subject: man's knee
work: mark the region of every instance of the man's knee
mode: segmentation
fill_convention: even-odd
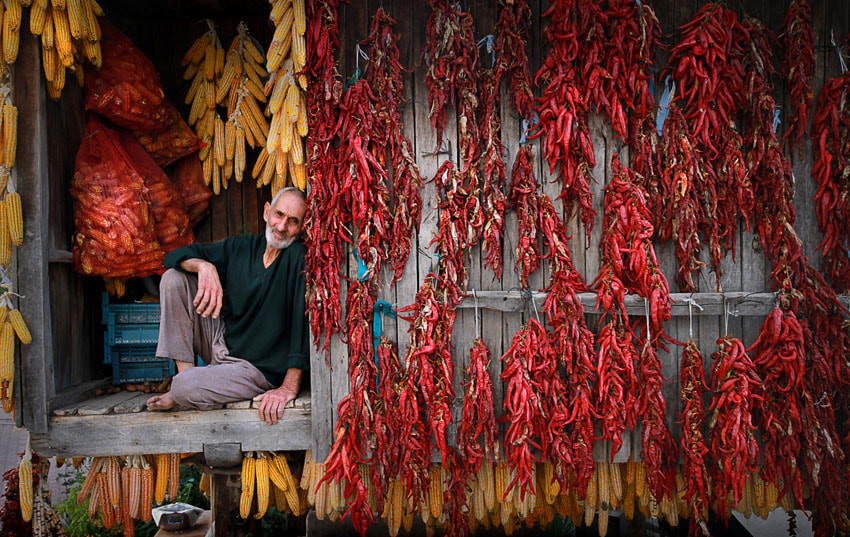
[[[189,376],[179,373],[172,377],[171,389],[170,387],[172,397],[177,405],[183,407],[187,407],[191,406],[189,402],[191,394],[191,390],[187,381]]]
[[[186,288],[189,276],[184,272],[180,270],[171,268],[165,271],[160,280],[160,297],[182,291]]]

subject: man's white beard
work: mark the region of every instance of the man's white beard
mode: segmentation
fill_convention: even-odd
[[[268,244],[276,249],[283,250],[290,246],[294,241],[297,237],[291,236],[286,239],[280,240],[276,239],[273,231],[270,225],[267,224],[265,233],[265,237]]]

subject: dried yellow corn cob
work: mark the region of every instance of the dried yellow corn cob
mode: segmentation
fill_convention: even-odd
[[[13,381],[14,377],[14,333],[13,328],[10,322],[4,322],[2,326],[2,331],[0,331],[0,380]]]
[[[21,207],[21,196],[16,192],[7,194],[4,205],[4,209],[6,213],[7,222],[10,238],[13,244],[17,246],[21,245],[23,241],[23,227]]]
[[[36,5],[31,8],[30,13],[30,32],[34,35],[41,35],[44,29],[46,19],[47,19],[47,8],[42,8]]]
[[[24,345],[32,344],[32,337],[23,318],[20,311],[14,309],[9,311],[9,320],[15,333]]]
[[[180,453],[174,453],[169,455],[169,481],[168,494],[169,498],[172,502],[176,501],[179,491],[180,467]]]
[[[255,468],[256,460],[249,454],[244,457],[242,462],[241,481],[242,486],[240,500],[240,517],[246,520],[249,516],[254,494],[255,474]]]
[[[63,66],[67,67],[73,64],[73,46],[71,38],[68,16],[66,10],[53,10],[52,15],[55,36],[54,40],[56,48],[59,54],[60,61]]]
[[[116,457],[108,457],[106,463],[107,485],[107,490],[109,502],[113,509],[119,508],[121,499],[120,465]]]
[[[429,470],[429,501],[432,517],[436,518],[440,518],[443,510],[443,474],[441,466],[432,465]]]
[[[606,510],[610,508],[610,479],[609,475],[610,463],[606,461],[597,462],[598,501],[599,508]]]
[[[302,509],[302,503],[299,497],[297,483],[292,474],[285,456],[281,455],[276,455],[273,460],[282,474],[289,484],[287,488],[284,492],[290,508],[295,516],[300,516]]]
[[[19,496],[22,519],[26,522],[32,521],[33,507],[33,482],[31,456],[28,450],[19,464],[18,472],[19,482]],[[14,0],[10,3],[16,3]]]
[[[16,107],[6,103],[3,107],[3,134],[4,156],[4,164],[6,168],[12,168],[15,164],[17,141],[17,123],[18,111]]]
[[[169,458],[168,454],[156,454],[156,478],[154,498],[157,503],[160,503],[164,501],[168,485],[169,463]]]
[[[67,0],[67,11],[69,19],[70,33],[74,39],[81,39],[86,37],[87,25],[82,0]]]
[[[622,505],[624,514],[626,520],[631,520],[634,518],[635,508],[636,499],[635,488],[634,484],[627,484]]]
[[[258,519],[263,517],[268,509],[269,501],[269,477],[270,473],[269,468],[269,462],[265,455],[261,453],[257,457],[255,464],[256,491],[257,499],[257,512],[254,517]]]

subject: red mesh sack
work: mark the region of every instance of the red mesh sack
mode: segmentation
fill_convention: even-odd
[[[192,227],[198,224],[208,212],[210,200],[212,194],[204,181],[202,166],[197,154],[193,154],[178,160],[170,177],[185,206]]]
[[[177,160],[198,150],[204,145],[183,119],[178,111],[169,100],[164,99],[162,104],[165,108],[167,118],[166,125],[163,129],[156,131],[134,131],[133,134],[146,151],[160,167],[165,168]]]
[[[157,239],[163,252],[167,253],[176,248],[191,244],[194,240],[188,216],[180,197],[168,177],[134,137],[130,132],[120,132],[120,144],[129,157],[131,163],[137,172],[142,178],[147,189],[147,195],[154,221],[154,225]]]
[[[99,70],[87,64],[85,91],[85,108],[96,112],[117,125],[133,130],[155,131],[165,128],[168,121],[167,107],[163,105],[164,95],[158,74],[152,63],[131,40],[106,20],[100,19],[102,34],[101,42],[102,58],[102,66]]]
[[[76,157],[75,172],[71,187],[71,195],[74,201],[75,234],[73,251],[75,268],[79,273],[115,278],[141,277],[162,271],[163,253],[156,238],[154,223],[144,182],[131,163],[130,159],[119,143],[118,134],[102,125],[97,119],[91,118],[87,123],[83,140]]]

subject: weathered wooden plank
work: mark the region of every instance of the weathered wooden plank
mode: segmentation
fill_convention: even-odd
[[[416,62],[415,53],[413,49],[413,35],[415,24],[413,6],[407,2],[395,2],[392,7],[392,13],[397,22],[396,28],[399,39],[399,56],[401,64],[405,66],[413,66]],[[415,300],[417,289],[417,282],[421,280],[418,271],[418,263],[419,229],[414,232],[411,252],[405,267],[403,277],[396,284],[396,307],[400,308],[412,304]],[[404,76],[404,94],[405,104],[402,110],[403,127],[402,132],[410,141],[413,154],[417,155],[417,129],[416,116],[414,110],[416,106],[415,81],[416,72],[412,70]],[[397,340],[399,359],[403,360],[409,347],[408,324],[397,320],[396,342]]]
[[[101,456],[106,455],[187,452],[203,452],[204,444],[240,442],[244,451],[263,450],[281,451],[310,449],[312,445],[310,410],[296,408],[284,410],[283,418],[274,426],[261,421],[256,409],[204,411],[150,412],[88,416],[55,417],[50,422],[49,433],[32,434],[33,450],[44,456]]]
[[[23,423],[30,431],[43,432],[47,431],[48,401],[55,396],[51,304],[47,262],[49,247],[48,233],[49,203],[48,146],[45,87],[41,71],[41,57],[38,39],[22,31],[14,81],[14,101],[24,119],[18,123],[18,138],[23,142],[18,144],[16,163],[12,178],[21,196],[24,219],[24,242],[17,250],[17,292],[25,298],[19,301],[18,307],[32,334],[33,340],[31,344],[19,347],[19,383],[22,396],[19,400],[19,413]]]
[[[137,392],[121,391],[117,393],[96,398],[85,402],[77,406],[77,411],[75,415],[82,416],[89,416],[110,414],[116,406],[125,402],[137,396]]]
[[[135,395],[113,406],[112,413],[117,414],[137,413],[145,410],[147,400],[153,395],[150,394],[135,392]]]
[[[51,413],[60,408],[65,408],[76,404],[87,399],[92,398],[98,389],[104,389],[110,386],[112,381],[111,377],[84,382],[60,392],[50,401],[49,408]]]

